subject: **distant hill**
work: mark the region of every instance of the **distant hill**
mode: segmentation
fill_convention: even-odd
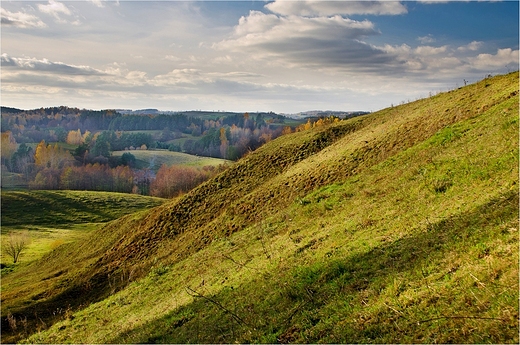
[[[315,110],[311,111],[306,111],[295,114],[285,115],[292,118],[306,118],[325,117],[334,116],[342,119],[351,118],[357,116],[369,114],[371,112],[365,111],[343,111],[321,110]]]
[[[10,107],[6,107],[2,106],[0,112],[3,113],[10,113],[14,114],[23,112],[25,110]]]
[[[145,114],[156,114],[160,113],[158,109],[143,109],[135,110],[121,109],[117,109],[115,110],[122,114],[130,114],[134,115]]]
[[[496,77],[418,101],[280,137],[259,148],[216,177],[177,199],[142,214],[124,216],[91,233],[89,240],[57,249],[39,262],[2,277],[2,308],[2,342],[18,341],[52,343],[77,342],[94,343],[518,343],[519,326],[518,289],[518,155],[519,81],[518,72]],[[12,328],[13,319],[26,321],[26,328]]]

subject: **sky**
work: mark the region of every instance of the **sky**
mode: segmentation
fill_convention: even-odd
[[[424,97],[481,80],[488,75],[503,74],[519,69],[519,1],[285,1],[103,1],[15,1],[1,0],[1,105],[25,109],[66,105],[89,109],[137,109],[152,108],[175,111],[190,110],[293,113],[312,110],[373,111]]]

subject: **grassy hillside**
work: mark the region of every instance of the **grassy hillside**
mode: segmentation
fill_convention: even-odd
[[[29,264],[62,245],[83,240],[89,232],[99,228],[105,223],[126,215],[161,205],[167,200],[145,196],[103,192],[71,191],[2,191],[1,202],[2,246],[9,238],[11,233],[21,233],[26,235],[29,244],[22,253],[20,262],[16,265],[11,265],[12,257],[2,251],[0,259],[3,266],[7,266],[2,272],[4,278],[7,273],[20,270],[25,273],[25,265]],[[8,278],[3,283],[2,290],[6,289]]]
[[[163,199],[138,195],[106,192],[72,191],[55,191],[36,190],[32,191],[2,191],[1,196],[1,226],[26,225],[40,225],[90,223],[98,223],[110,221],[130,213],[157,206],[164,203]]]
[[[177,200],[144,213],[126,216],[90,234],[89,240],[53,252],[35,266],[17,276],[7,275],[8,289],[2,285],[2,341],[21,340],[33,343],[85,342],[90,343],[211,343],[222,342],[309,343],[484,342],[518,343],[518,72],[485,80],[457,90],[332,125],[281,137],[267,144],[212,179]],[[15,330],[6,322],[7,313],[19,323]]]

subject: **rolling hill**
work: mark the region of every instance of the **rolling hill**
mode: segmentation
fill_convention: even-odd
[[[84,223],[98,223],[111,221],[125,215],[163,204],[165,200],[163,199],[139,195],[107,192],[81,191],[56,191],[35,190],[31,191],[2,191],[1,202],[2,215],[1,220],[2,226],[31,225],[45,225],[58,224],[62,225]]]
[[[215,177],[180,198],[148,211],[125,216],[91,232],[89,239],[58,248],[39,262],[2,277],[2,342],[59,343],[230,343],[235,342],[280,343],[412,343],[485,342],[518,343],[518,148],[519,82],[517,72],[480,81],[456,90],[334,124],[283,136],[266,144]]]
[[[138,150],[136,151],[115,151],[111,154],[116,157],[120,157],[127,152],[131,153],[136,159],[136,167],[140,169],[149,168],[155,172],[164,164],[168,166],[179,165],[199,167],[208,166],[216,166],[231,162],[226,160],[217,158],[197,156],[185,153],[168,151],[166,150]]]

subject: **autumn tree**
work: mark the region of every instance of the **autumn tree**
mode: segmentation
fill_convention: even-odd
[[[60,177],[61,171],[58,169],[49,168],[45,168],[37,173],[33,181],[28,182],[31,189],[39,189],[54,190],[59,189],[60,185]]]
[[[68,132],[66,140],[67,143],[73,145],[81,145],[83,142],[83,137],[79,128],[77,131],[72,130]]]
[[[290,126],[286,126],[283,128],[282,135],[291,134],[292,132],[292,130]]]
[[[118,166],[110,170],[112,177],[112,190],[110,191],[128,193],[132,192],[134,185],[134,176],[132,170],[127,166]]]
[[[4,165],[8,164],[9,161],[17,149],[17,144],[15,139],[11,131],[1,132],[1,160],[2,160],[1,164]]]
[[[312,126],[310,119],[308,119],[308,120],[304,126],[303,128],[304,130],[308,130],[313,127]]]
[[[220,153],[222,158],[227,158],[227,152],[229,144],[226,133],[226,129],[223,127],[221,127],[220,130],[220,142],[221,140],[220,149]]]
[[[167,165],[163,164],[156,174],[155,180],[151,183],[150,190],[150,195],[159,197],[168,198],[174,197],[195,187],[207,179],[212,175],[211,171],[204,169],[200,169],[193,167],[187,167],[176,165],[169,167]]]
[[[57,143],[53,146],[49,144],[48,145],[42,140],[36,148],[35,153],[35,165],[40,168],[60,169],[73,163],[74,159],[70,153],[66,150],[59,146]]]

